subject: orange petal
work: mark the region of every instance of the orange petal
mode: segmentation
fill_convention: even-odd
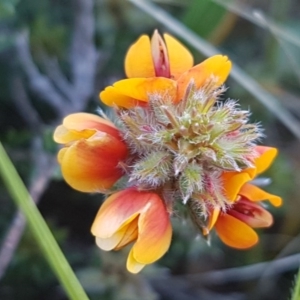
[[[242,221],[247,224],[253,228],[262,228],[271,226],[273,222],[273,216],[266,210],[260,205],[254,202],[252,202],[245,198],[241,198],[240,200],[235,203],[232,209],[228,210],[227,214],[228,214]]]
[[[153,62],[149,37],[145,35],[142,35],[129,49],[126,55],[125,60],[125,71],[128,78],[141,77],[155,77],[154,65]]]
[[[70,147],[66,148],[59,155],[59,159],[61,163],[62,174],[68,184],[73,187],[73,188],[83,192],[96,192],[105,190],[111,187],[123,174],[121,169],[117,168],[118,163],[122,160],[126,158],[127,152],[126,146],[120,141],[106,134],[101,134],[103,135],[87,140],[83,139],[73,143]]]
[[[245,249],[254,246],[258,241],[258,236],[254,230],[249,226],[243,222],[239,220],[234,217],[227,214],[220,214],[219,218],[215,225],[216,230],[218,235],[223,242],[227,245],[231,247],[241,249]]]
[[[176,82],[170,79],[161,77],[155,77],[153,78],[133,78],[129,79],[121,80],[117,82],[111,87],[106,88],[105,90],[100,93],[100,97],[105,104],[110,105],[116,104],[117,105],[128,108],[134,106],[139,101],[148,102],[150,96],[155,96],[160,95],[164,97],[168,97],[171,99],[175,99],[176,95]]]
[[[115,87],[111,86],[107,87],[105,90],[100,93],[99,96],[103,103],[107,105],[108,106],[114,106],[126,108],[131,108],[135,106],[141,106],[146,103],[136,100],[138,99],[134,99],[119,92]]]
[[[258,201],[269,200],[273,205],[277,207],[282,205],[282,201],[281,197],[268,193],[265,191],[256,186],[249,183],[247,183],[243,185],[239,192],[240,195],[250,200],[255,202]]]
[[[193,65],[193,57],[187,48],[186,48],[176,39],[170,35],[168,34],[164,34],[164,39],[167,47],[170,65],[171,77],[177,79],[181,74],[190,69]]]
[[[257,170],[257,174],[259,174],[265,171],[271,164],[275,158],[277,154],[277,149],[272,147],[258,146],[256,146],[255,149],[259,154],[259,158],[258,156],[255,160],[255,165]]]
[[[209,58],[189,70],[181,75],[177,80],[178,84],[178,90],[177,101],[180,101],[183,97],[190,82],[193,80],[195,85],[198,90],[213,76],[217,78],[216,87],[217,87],[224,83],[228,76],[230,72],[231,68],[231,63],[226,56],[218,55]]]
[[[234,202],[237,198],[237,196],[241,188],[247,181],[251,180],[251,178],[247,172],[239,172],[241,173],[235,172],[226,172],[222,174],[222,178],[223,184],[224,193],[228,200]]]

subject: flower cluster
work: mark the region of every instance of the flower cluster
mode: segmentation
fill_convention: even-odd
[[[125,61],[126,79],[118,81],[100,93],[101,101],[115,110],[115,122],[92,114],[80,113],[68,115],[54,133],[55,142],[65,144],[58,156],[64,178],[73,188],[85,192],[100,192],[109,195],[96,216],[91,230],[99,247],[104,250],[117,250],[134,241],[127,260],[127,267],[130,272],[137,273],[146,265],[158,260],[169,249],[172,233],[170,218],[175,210],[184,206],[201,233],[207,237],[214,228],[222,241],[229,246],[242,249],[251,247],[257,243],[258,236],[254,229],[271,226],[273,216],[261,205],[261,201],[268,200],[275,206],[281,206],[281,198],[266,192],[253,184],[253,180],[270,166],[277,153],[275,148],[256,145],[262,135],[260,125],[249,123],[249,111],[240,109],[236,101],[220,99],[225,90],[223,84],[231,70],[231,63],[226,56],[218,55],[209,58],[194,67],[190,52],[172,36],[165,34],[163,38],[155,31],[151,40],[144,34],[129,48]]]

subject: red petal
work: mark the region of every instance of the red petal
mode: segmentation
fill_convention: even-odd
[[[271,214],[261,206],[258,204],[250,201],[244,198],[242,198],[234,204],[232,208],[226,213],[242,221],[247,224],[253,228],[262,228],[271,226],[273,222],[273,218]]]

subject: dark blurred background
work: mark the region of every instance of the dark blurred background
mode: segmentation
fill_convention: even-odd
[[[58,148],[52,140],[52,133],[63,117],[73,112],[86,111],[96,113],[97,108],[102,105],[98,98],[99,91],[116,80],[124,78],[123,61],[127,48],[143,33],[151,34],[156,27],[162,32],[168,31],[151,16],[144,13],[128,1],[120,0],[0,0],[0,138],[66,256],[91,299],[126,300],[204,300],[289,299],[300,260],[300,204],[298,188],[300,184],[300,142],[281,121],[232,78],[227,81],[228,90],[225,97],[239,99],[241,107],[252,109],[252,121],[260,121],[265,130],[264,144],[279,148],[280,154],[273,165],[264,176],[272,178],[272,183],[265,189],[284,198],[284,204],[280,209],[269,207],[276,220],[271,228],[260,231],[260,243],[251,250],[241,251],[228,248],[213,235],[210,247],[203,239],[197,237],[197,232],[188,220],[174,218],[174,234],[171,248],[161,260],[137,275],[131,275],[124,269],[128,249],[109,253],[98,250],[90,233],[90,227],[97,211],[103,200],[101,195],[91,195],[73,191],[63,180],[55,158]],[[298,0],[273,1],[269,0],[235,0],[230,1],[192,0],[152,1],[220,50],[264,87],[267,92],[276,97],[283,107],[292,113],[297,122],[300,117],[300,6]],[[0,300],[67,299],[63,291],[17,209],[0,180]],[[198,52],[191,48],[197,63],[206,58]]]

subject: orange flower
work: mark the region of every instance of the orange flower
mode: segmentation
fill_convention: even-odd
[[[273,216],[259,204],[263,200],[269,200],[275,206],[280,206],[283,200],[277,196],[266,192],[249,182],[269,167],[277,153],[277,149],[269,147],[257,146],[256,150],[259,155],[254,162],[255,167],[244,170],[240,172],[231,172],[225,173],[223,177],[224,183],[224,191],[228,198],[234,203],[225,213],[217,209],[213,210],[209,218],[208,227],[204,233],[206,235],[214,226],[218,235],[223,242],[229,246],[236,248],[243,249],[254,246],[258,241],[258,234],[251,228],[262,228],[271,226],[273,222]]]
[[[184,72],[174,80],[169,78],[161,77],[139,78],[133,78],[121,80],[110,86],[100,93],[101,100],[108,106],[117,106],[127,108],[131,108],[137,105],[145,105],[149,100],[149,96],[160,96],[172,100],[175,104],[183,98],[187,88],[191,82],[194,84],[196,89],[199,89],[205,85],[210,79],[214,78],[216,88],[224,83],[229,74],[231,67],[231,63],[226,56],[216,55],[210,58]]]
[[[142,35],[128,50],[125,60],[125,71],[128,78],[143,77],[158,77],[177,78],[182,73],[193,67],[193,58],[189,51],[178,41],[173,37],[167,34],[164,34],[164,41],[156,29],[153,35],[151,41],[147,35]]]
[[[130,243],[135,242],[129,254],[127,261],[127,269],[133,273],[138,273],[145,265],[153,263],[161,257],[168,249],[171,241],[172,231],[168,213],[162,200],[157,194],[153,192],[139,191],[135,188],[129,188],[111,195],[104,203],[101,207],[96,217],[91,229],[92,234],[96,237],[96,243],[102,249],[108,251],[113,249],[118,250]]]
[[[58,160],[61,165],[62,173],[67,183],[75,189],[85,192],[95,192],[104,191],[108,189],[123,175],[122,171],[118,166],[119,162],[125,159],[127,155],[127,148],[121,139],[118,130],[113,123],[98,116],[86,113],[76,113],[68,116],[63,120],[63,124],[57,127],[54,133],[54,140],[58,143],[66,145],[58,152]]]

